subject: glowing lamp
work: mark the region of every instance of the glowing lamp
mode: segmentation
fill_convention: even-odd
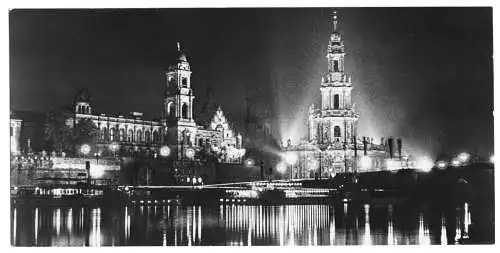
[[[445,161],[438,161],[436,164],[436,165],[439,169],[443,169],[446,168],[447,164],[447,162]]]
[[[372,160],[371,158],[367,156],[362,156],[364,157],[361,157],[360,161],[360,165],[362,169],[367,170],[371,168],[372,164]]]
[[[491,155],[490,158],[490,163],[494,163],[493,164],[495,163],[494,159],[494,155]]]
[[[462,154],[461,152],[458,156],[458,158],[461,163],[465,163],[468,162],[468,161],[470,157],[471,156],[467,153],[463,152]]]
[[[253,159],[249,158],[245,160],[245,165],[249,167],[255,166],[254,165],[255,163]]]
[[[109,147],[112,152],[116,152],[119,148],[119,144],[117,143],[111,143],[109,146]]]
[[[297,153],[290,152],[285,154],[285,160],[287,164],[292,165],[296,163],[298,159],[297,155],[295,154]]]
[[[186,156],[188,159],[192,159],[194,157],[195,151],[193,149],[189,148],[186,150]]]
[[[451,161],[451,165],[455,167],[457,167],[461,165],[461,163],[459,159],[455,158]]]
[[[168,157],[170,154],[170,148],[168,146],[164,146],[160,148],[160,155],[163,157]]]
[[[420,169],[425,172],[429,172],[432,168],[434,166],[434,162],[429,158],[425,156],[421,158],[417,161],[417,168]]]
[[[80,148],[80,152],[85,155],[88,155],[90,151],[90,146],[87,144],[83,144]]]
[[[285,173],[286,171],[286,164],[282,162],[281,162],[277,164],[276,170],[280,173]]]

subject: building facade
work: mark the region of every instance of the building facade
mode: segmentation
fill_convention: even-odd
[[[359,138],[357,132],[357,127],[360,116],[357,112],[351,96],[353,85],[351,77],[345,70],[345,48],[342,37],[338,30],[338,17],[336,11],[333,16],[333,31],[330,37],[326,55],[328,66],[328,72],[321,77],[320,89],[321,93],[321,106],[317,109],[314,104],[309,107],[308,124],[308,138],[298,143],[294,144],[288,141],[282,148],[287,156],[296,156],[292,164],[288,164],[288,172],[292,178],[322,177],[330,176],[336,173],[345,172],[383,170],[387,168],[387,161],[401,163],[403,155],[399,152],[395,152],[394,140],[390,138],[386,141],[382,140],[380,144],[375,144],[373,138]],[[401,150],[401,141],[397,140],[398,150]]]
[[[22,120],[14,117],[13,116],[11,112],[10,125],[10,154],[13,155],[19,155],[21,152],[21,132]]]
[[[162,115],[161,120],[145,120],[142,113],[134,112],[127,116],[120,115],[114,116],[93,113],[91,96],[87,93],[82,91],[75,96],[74,111],[74,119],[68,120],[68,124],[74,126],[80,119],[90,119],[100,131],[100,137],[93,152],[101,152],[108,149],[111,143],[116,143],[119,147],[118,152],[123,155],[139,154],[156,156],[160,155],[160,149],[166,145],[170,150],[168,156],[177,160],[196,160],[200,158],[202,153],[208,153],[215,154],[220,162],[239,163],[246,151],[242,146],[242,139],[240,134],[236,134],[232,129],[220,105],[208,126],[197,125],[193,112],[195,97],[191,85],[191,68],[186,56],[181,50],[178,43],[176,62],[165,72],[165,85]]]

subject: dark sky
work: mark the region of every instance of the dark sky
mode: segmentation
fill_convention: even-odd
[[[149,120],[161,116],[164,84],[162,73],[174,60],[177,40],[181,42],[193,70],[192,86],[196,97],[195,110],[199,111],[206,98],[207,87],[211,87],[217,100],[238,129],[242,129],[245,115],[245,98],[251,96],[257,104],[255,108],[267,107],[273,116],[276,135],[306,134],[303,117],[311,103],[319,104],[320,74],[326,71],[326,48],[331,30],[331,8],[293,8],[275,9],[164,9],[114,10],[13,10],[10,15],[10,96],[12,109],[45,111],[52,107],[71,104],[74,93],[85,87],[93,96],[94,110],[105,113],[142,111]],[[340,25],[347,51],[346,70],[352,74],[354,100],[361,115],[359,130],[361,135],[402,137],[414,152],[435,156],[441,152],[453,153],[463,151],[485,155],[493,153],[493,127],[492,8],[339,8]]]

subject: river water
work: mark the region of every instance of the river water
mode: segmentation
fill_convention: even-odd
[[[217,245],[240,246],[265,245],[376,245],[452,244],[467,242],[474,238],[475,243],[494,243],[485,237],[494,226],[494,222],[483,219],[495,219],[483,214],[472,216],[475,209],[467,202],[444,211],[421,205],[356,205],[339,203],[335,205],[292,205],[270,206],[231,205],[209,206],[129,206],[125,207],[109,206],[86,207],[82,206],[17,206],[11,208],[11,244],[17,246],[179,246],[213,246]],[[489,215],[493,210],[485,210]],[[479,232],[472,232],[473,228]]]

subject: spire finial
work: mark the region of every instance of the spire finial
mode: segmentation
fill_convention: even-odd
[[[180,53],[181,49],[180,42],[177,42],[177,48]]]
[[[333,18],[334,32],[337,32],[338,16],[338,14],[337,10],[333,10]]]

